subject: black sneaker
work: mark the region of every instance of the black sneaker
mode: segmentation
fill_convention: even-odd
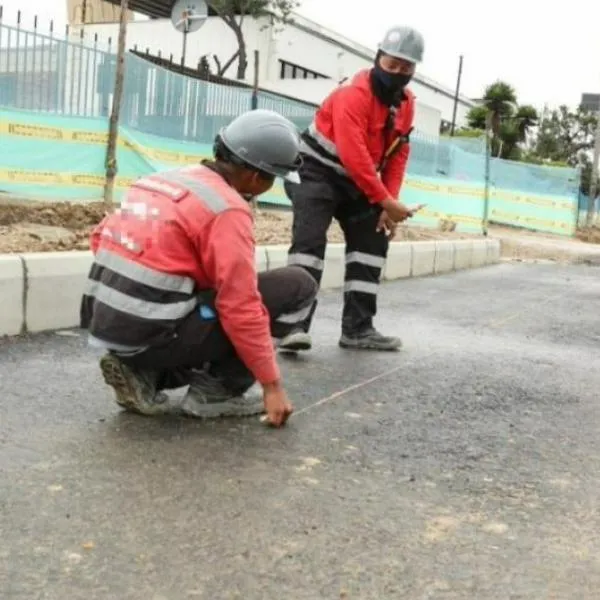
[[[382,351],[398,351],[402,346],[402,341],[398,338],[385,336],[374,329],[370,329],[363,332],[352,334],[343,333],[339,341],[339,347],[346,349],[369,350]]]

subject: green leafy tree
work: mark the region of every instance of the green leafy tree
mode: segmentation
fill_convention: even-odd
[[[523,152],[523,147],[527,141],[532,129],[538,124],[538,114],[534,107],[527,105],[517,107],[516,114],[501,121],[498,136],[499,142],[497,155],[504,159],[517,160],[522,160]]]
[[[469,127],[476,130],[480,130],[484,131],[486,128],[486,120],[488,113],[488,109],[484,106],[476,106],[471,108],[467,116],[467,120]]]
[[[208,0],[207,4],[225,23],[235,34],[238,46],[236,53],[222,66],[216,57],[219,75],[223,75],[227,69],[237,57],[238,61],[237,72],[237,79],[245,79],[248,61],[246,42],[243,33],[243,25],[245,18],[257,19],[267,16],[275,23],[288,23],[292,12],[301,4],[296,0]]]
[[[518,124],[518,128],[520,135],[520,141],[525,142],[532,129],[539,124],[539,116],[537,111],[532,105],[520,105],[518,108],[515,118]]]
[[[563,105],[551,112],[549,116],[543,119],[540,125],[533,150],[533,155],[545,164],[554,163],[560,163],[573,167],[581,167],[581,189],[584,193],[589,194],[592,177],[592,171],[591,152],[593,148],[597,117],[591,112],[580,107],[574,111]]]
[[[580,163],[582,154],[589,151],[593,148],[594,132],[596,124],[596,118],[593,113],[585,110],[580,107],[574,111],[563,105],[551,112],[549,116],[543,119],[539,128],[534,149],[536,155],[543,159],[564,162],[573,167]]]

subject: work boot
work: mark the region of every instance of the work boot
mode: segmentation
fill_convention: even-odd
[[[211,374],[204,370],[193,370],[189,388],[180,407],[181,412],[188,416],[205,419],[224,417],[241,417],[257,415],[264,412],[264,406],[262,389],[256,384],[244,393],[240,394],[228,389],[221,378]]]
[[[399,350],[402,346],[402,341],[396,337],[389,337],[383,335],[373,328],[368,329],[357,333],[342,333],[339,343],[339,346],[345,349],[371,350],[380,351],[394,351]]]
[[[310,335],[302,330],[296,329],[277,342],[276,347],[283,352],[292,352],[307,351],[312,348],[312,341]]]
[[[126,410],[148,416],[168,413],[170,409],[168,394],[157,391],[157,373],[147,370],[135,369],[121,361],[118,357],[112,354],[107,354],[100,359],[100,367],[105,382],[114,389],[117,404]]]

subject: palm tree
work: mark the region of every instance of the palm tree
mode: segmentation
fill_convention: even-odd
[[[515,119],[518,123],[518,128],[520,135],[520,142],[525,142],[532,127],[538,126],[539,120],[539,116],[537,111],[532,105],[522,105],[518,107]]]
[[[505,82],[497,81],[486,88],[482,101],[482,105],[487,109],[490,115],[491,126],[494,137],[498,137],[502,120],[506,119],[514,115],[517,100],[514,88]]]
[[[518,158],[520,144],[526,141],[530,129],[538,124],[538,115],[536,109],[529,105],[518,106],[516,93],[513,87],[502,81],[497,81],[487,87],[479,105],[472,108],[467,117],[469,127],[484,131],[491,130],[491,155],[503,158]]]
[[[498,138],[499,144],[497,156],[507,159],[518,159],[521,153],[518,145],[526,142],[529,131],[538,124],[538,114],[535,108],[529,105],[525,105],[518,107],[514,116],[501,120]]]
[[[484,130],[486,129],[486,120],[488,113],[488,109],[484,106],[475,106],[468,111],[467,118],[468,126],[473,129]]]

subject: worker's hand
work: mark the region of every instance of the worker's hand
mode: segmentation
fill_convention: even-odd
[[[404,221],[408,218],[413,216],[413,213],[403,204],[397,201],[390,198],[390,199],[383,201],[381,205],[383,209],[389,218],[395,223]]]
[[[391,240],[395,237],[398,224],[392,220],[389,216],[385,210],[381,214],[378,222],[376,232],[384,232],[388,239]]]
[[[263,398],[267,419],[267,423],[275,427],[280,427],[284,426],[287,420],[294,410],[292,405],[289,400],[285,390],[280,382],[276,382],[271,384],[265,384],[263,387]]]

